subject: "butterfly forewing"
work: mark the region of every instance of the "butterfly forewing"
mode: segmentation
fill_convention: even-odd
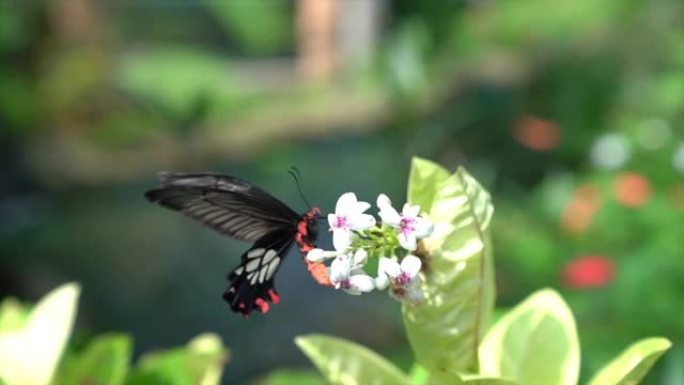
[[[150,201],[183,213],[222,234],[244,241],[254,241],[273,231],[295,226],[299,215],[275,198],[251,184],[234,177],[212,174],[160,173],[161,188],[148,191],[145,196]]]

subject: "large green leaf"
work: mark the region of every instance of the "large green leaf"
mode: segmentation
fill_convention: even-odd
[[[576,385],[579,373],[580,356],[579,345],[574,318],[570,310],[558,293],[550,289],[544,289],[533,294],[503,317],[489,330],[480,348],[481,375],[509,378],[526,385],[544,385],[548,384],[561,385]]]
[[[467,385],[518,385],[518,383],[512,380],[503,378],[491,377],[484,376],[478,375],[464,375],[463,378],[463,383]]]
[[[664,338],[653,337],[641,340],[631,345],[618,356],[599,371],[592,379],[588,385],[638,385],[653,365],[672,345],[670,341]]]
[[[89,343],[85,350],[76,357],[71,359],[60,372],[58,385],[78,385],[87,384],[110,385],[119,385],[123,384],[129,369],[129,364],[132,352],[132,342],[128,336],[117,334],[109,334],[98,337]]]
[[[255,383],[259,385],[327,385],[327,382],[317,372],[308,370],[287,370],[283,369],[274,372],[270,374],[265,378]]]
[[[412,161],[409,179],[407,196],[410,203],[421,206],[421,212],[429,213],[436,197],[439,186],[450,177],[450,173],[444,168],[437,164],[422,158],[414,157]]]
[[[0,332],[0,378],[10,385],[46,385],[51,381],[56,367],[62,355],[66,343],[72,331],[80,288],[74,282],[58,287],[43,298],[35,307],[22,328],[15,330]]]
[[[22,329],[21,328],[25,325],[29,312],[19,301],[13,298],[5,298],[0,305],[0,333]]]
[[[295,338],[295,342],[298,346],[319,370],[331,385],[412,385],[409,377],[391,363],[376,353],[358,344],[339,338],[321,335],[308,335]]]
[[[495,286],[489,231],[493,210],[489,193],[463,168],[445,179],[443,169],[429,162],[417,159],[413,164],[408,190],[410,203],[420,203],[429,208],[428,215],[435,225],[435,230],[432,236],[422,241],[428,253],[422,288],[425,294],[425,300],[417,306],[407,304],[403,306],[404,322],[409,340],[419,363],[431,372],[443,372],[448,369],[477,371],[477,349],[482,339],[494,305]]]
[[[222,344],[220,337],[213,334],[203,334],[190,341],[186,347],[171,349],[167,351],[147,354],[141,358],[139,366],[126,382],[128,384],[147,384],[151,383],[169,385],[219,385],[222,371],[228,357],[227,349]]]

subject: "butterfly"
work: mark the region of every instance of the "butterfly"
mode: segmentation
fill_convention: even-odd
[[[228,285],[222,297],[230,306],[231,310],[248,317],[254,309],[265,314],[269,309],[269,303],[278,304],[279,297],[274,286],[274,278],[291,246],[296,243],[303,255],[314,248],[317,237],[317,220],[320,215],[319,209],[315,207],[300,215],[271,195],[247,182],[236,177],[212,173],[184,173],[162,172],[158,174],[161,187],[145,192],[147,200],[181,213],[224,235],[238,240],[254,242],[250,248],[242,254],[240,264],[227,275]],[[305,260],[311,274],[320,284],[329,285],[324,265]]]

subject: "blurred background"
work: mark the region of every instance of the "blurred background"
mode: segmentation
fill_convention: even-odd
[[[408,369],[412,360],[403,332],[398,304],[379,292],[357,298],[315,285],[293,251],[276,282],[283,301],[268,314],[244,320],[230,312],[221,299],[226,276],[248,245],[222,237],[181,216],[145,202],[142,192],[156,185],[157,170],[214,171],[237,175],[262,187],[300,211],[306,210],[287,171],[293,165],[301,170],[305,195],[325,212],[333,210],[337,196],[349,190],[371,203],[381,191],[403,202],[410,156],[425,156],[453,169],[464,164],[493,194],[496,209],[494,235],[500,308],[511,306],[539,287],[550,286],[562,291],[576,314],[582,347],[584,379],[633,340],[652,335],[665,335],[676,344],[648,379],[650,384],[684,384],[684,8],[682,0],[581,0],[554,2],[543,0],[292,0],[0,0],[0,297],[11,295],[33,301],[63,281],[79,281],[84,287],[76,334],[82,339],[110,329],[134,334],[137,352],[181,344],[202,331],[217,331],[233,350],[224,383],[252,385],[276,368],[309,368],[291,340],[295,335],[314,332],[330,333],[368,345]]]

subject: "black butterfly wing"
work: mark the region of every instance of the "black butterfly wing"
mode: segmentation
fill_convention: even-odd
[[[233,312],[239,312],[247,317],[252,310],[257,310],[263,313],[267,312],[269,308],[269,302],[277,303],[279,298],[274,287],[274,277],[279,268],[288,250],[294,241],[294,232],[285,230],[279,230],[265,235],[254,243],[251,248],[242,255],[240,265],[231,272],[228,277],[229,285],[223,295],[224,300],[229,303]]]
[[[177,173],[163,172],[158,174],[162,187],[148,191],[145,195],[150,202],[155,202],[165,207],[181,212],[220,233],[242,241],[255,241],[277,230],[294,231],[299,215],[283,203],[269,194],[249,183],[235,177],[211,173]]]

